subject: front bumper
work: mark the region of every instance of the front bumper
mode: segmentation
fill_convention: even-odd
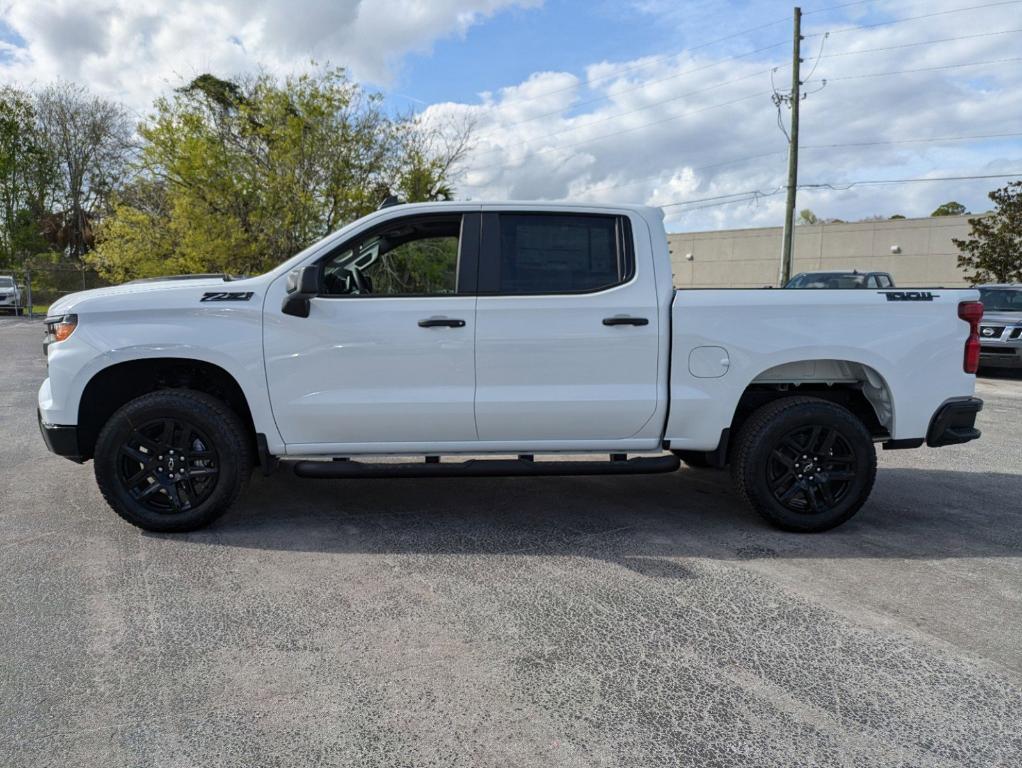
[[[78,426],[47,424],[43,421],[41,411],[37,410],[37,414],[40,432],[47,447],[51,452],[69,459],[78,463],[83,463],[84,459],[79,451]]]
[[[980,367],[1022,368],[1022,344],[985,344],[981,343],[980,356]]]
[[[926,440],[927,446],[936,447],[965,443],[980,437],[981,433],[975,426],[976,415],[982,410],[983,401],[973,397],[964,399],[948,401],[939,408],[932,418]]]

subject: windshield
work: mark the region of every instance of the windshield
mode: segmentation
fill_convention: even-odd
[[[986,312],[1022,312],[1022,289],[988,289],[980,288],[980,295]]]
[[[789,281],[785,288],[808,288],[829,289],[866,288],[867,275],[862,274],[842,273],[805,273],[798,275]]]
[[[8,288],[13,287],[14,283],[12,278],[8,277],[0,277],[0,287]]]

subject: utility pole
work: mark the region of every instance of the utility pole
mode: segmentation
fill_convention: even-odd
[[[790,97],[791,116],[789,142],[787,194],[783,236],[782,255],[779,276],[779,286],[783,287],[792,276],[794,224],[797,184],[799,137],[799,110],[801,98],[800,66],[801,62],[800,50],[801,46],[801,7],[794,7],[794,24],[792,74],[792,83]]]

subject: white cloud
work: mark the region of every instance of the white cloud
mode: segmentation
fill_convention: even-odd
[[[594,62],[581,78],[555,71],[534,75],[523,84],[486,94],[478,104],[438,104],[425,111],[428,119],[469,118],[477,123],[476,149],[466,163],[459,190],[474,199],[529,198],[643,202],[656,205],[729,195],[750,190],[771,191],[786,182],[786,147],[770,97],[770,67],[779,64],[778,87],[790,82],[787,47],[732,61],[713,49],[625,62]],[[803,102],[801,183],[815,183],[926,176],[952,176],[1022,170],[1022,137],[994,142],[887,143],[874,146],[818,147],[826,145],[1022,132],[1022,69],[1018,61],[973,68],[943,69],[881,77],[861,77],[873,73],[922,69],[1020,56],[1022,33],[988,34],[1021,26],[1001,8],[987,8],[830,35],[809,91],[816,91],[825,77],[829,84]],[[822,216],[852,219],[877,214],[927,215],[938,204],[954,197],[979,210],[988,205],[984,194],[1002,181],[952,182],[800,191],[798,203]],[[676,229],[776,225],[782,220],[784,196],[778,195],[744,203],[686,210],[681,206],[667,208],[669,226]],[[887,13],[866,21],[918,16],[961,6],[955,2],[874,3]],[[727,53],[736,55],[785,35],[782,27],[761,40],[735,43]],[[807,17],[806,34],[847,27],[854,19],[822,23]],[[805,40],[806,74],[819,48],[820,36]],[[883,51],[877,49],[963,36],[968,38]],[[651,14],[660,6],[654,2],[643,6]]]
[[[745,36],[738,31],[773,20],[774,7],[756,3],[740,14],[731,3],[709,0],[675,3],[635,0],[631,10],[692,45],[713,33],[731,40],[687,52],[616,62],[594,60],[582,73],[539,71],[517,84],[482,93],[476,103],[439,103],[424,110],[426,120],[469,119],[476,123],[475,147],[458,182],[459,194],[477,199],[566,199],[643,202],[660,205],[776,188],[785,180],[785,146],[770,99],[769,68],[779,64],[778,87],[788,82],[787,21]],[[77,80],[142,112],[156,94],[206,71],[236,73],[264,66],[277,73],[301,69],[311,58],[346,65],[362,80],[385,86],[406,53],[428,50],[437,40],[465,34],[472,25],[508,7],[535,7],[541,0],[231,0],[214,4],[193,0],[0,0],[0,19],[25,42],[24,48],[0,42],[0,78],[28,84],[62,78]],[[991,34],[1020,27],[1016,5],[1003,5],[830,35],[810,92],[828,77],[826,89],[812,93],[803,105],[801,183],[1022,171],[1022,138],[990,142],[896,143],[920,138],[1018,132],[1022,123],[1022,68],[1018,62],[872,78],[861,75],[1016,57],[1022,49],[1022,33]],[[975,209],[986,207],[985,192],[999,183],[990,181],[800,191],[798,203],[824,217],[856,218],[876,214],[923,215],[953,197]],[[812,64],[822,39],[812,34],[856,24],[930,14],[961,7],[961,0],[879,0],[804,19],[806,67]],[[781,221],[783,194],[748,202],[700,208],[667,207],[668,225],[677,229],[769,225]],[[774,43],[778,47],[734,60],[726,58]],[[888,141],[875,146],[814,147]],[[963,37],[930,45],[912,43]]]
[[[25,84],[46,82],[58,77],[81,82],[105,96],[120,99],[136,110],[145,109],[154,95],[206,71],[232,74],[267,66],[271,71],[288,72],[302,69],[313,59],[349,66],[356,79],[386,85],[403,55],[428,50],[437,39],[464,34],[476,22],[510,6],[535,6],[540,0],[247,0],[223,0],[215,4],[198,0],[179,0],[172,3],[149,0],[0,0],[0,19],[26,42],[24,47],[3,46],[0,50],[0,78]]]

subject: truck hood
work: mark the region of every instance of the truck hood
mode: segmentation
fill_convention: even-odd
[[[48,315],[64,314],[75,311],[85,304],[101,306],[105,309],[108,304],[116,305],[116,299],[143,294],[152,295],[149,297],[156,300],[155,294],[163,294],[170,298],[185,294],[200,294],[212,290],[237,291],[253,291],[252,283],[258,278],[227,280],[222,276],[202,276],[178,276],[152,280],[143,280],[112,286],[82,291],[64,296],[50,306]]]
[[[1022,325],[1022,312],[1004,312],[992,311],[990,312],[984,312],[981,323],[985,325]]]

